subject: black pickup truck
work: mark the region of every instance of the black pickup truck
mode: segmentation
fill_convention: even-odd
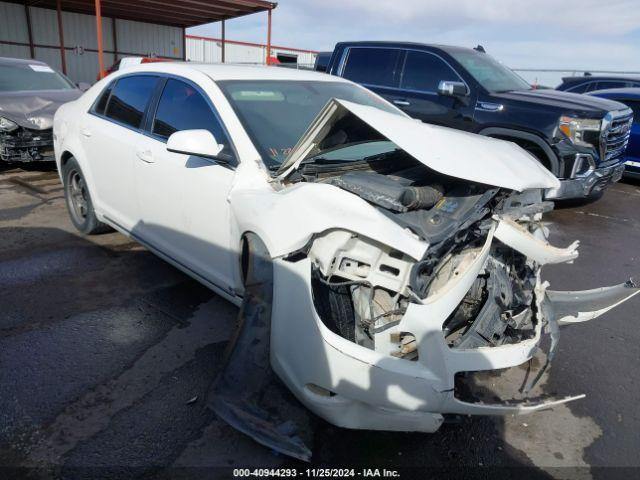
[[[475,49],[448,46],[393,42],[344,42],[336,45],[326,69],[328,73],[346,78],[361,84],[381,95],[412,116],[423,121],[515,142],[532,154],[561,180],[561,187],[545,192],[548,199],[584,198],[601,192],[607,185],[620,179],[624,170],[623,160],[632,122],[632,111],[623,104],[609,100],[547,89],[536,90],[523,79],[479,48]]]

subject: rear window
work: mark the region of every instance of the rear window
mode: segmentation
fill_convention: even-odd
[[[110,97],[108,105],[106,109],[106,116],[112,119],[134,128],[140,128],[146,107],[152,95],[159,77],[142,75],[136,75],[122,78],[118,80]]]
[[[596,88],[597,90],[608,89],[622,88],[629,85],[627,82],[623,81],[599,81]]]
[[[345,66],[341,76],[357,83],[379,86],[396,86],[395,78],[401,51],[397,49],[373,48],[358,48],[349,48]]]

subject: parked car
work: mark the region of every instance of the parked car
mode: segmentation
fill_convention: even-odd
[[[623,103],[632,109],[634,116],[630,131],[628,132],[629,142],[625,155],[625,168],[624,177],[640,178],[640,88],[621,88],[619,89],[612,89],[589,92],[589,95],[614,100]]]
[[[121,69],[140,64],[171,61],[172,60],[159,57],[122,57],[110,67],[106,71],[106,75],[110,74]],[[96,80],[100,80],[100,75],[99,73]]]
[[[78,98],[82,92],[66,77],[53,69],[44,62],[0,57],[0,160],[6,162],[54,161],[52,132],[53,116],[58,107],[64,103]]]
[[[624,169],[623,158],[626,142],[616,133],[621,126],[630,124],[632,113],[625,105],[613,101],[544,89],[535,89],[515,73],[482,51],[459,47],[393,42],[348,42],[337,44],[328,67],[328,73],[358,82],[392,102],[408,114],[423,121],[515,142],[533,155],[561,181],[560,186],[546,191],[546,199],[582,198],[599,193],[609,184],[619,180]]]
[[[71,220],[81,233],[92,234],[112,227],[138,241],[181,270],[240,307],[239,325],[225,366],[207,401],[220,417],[259,442],[294,457],[306,459],[312,454],[302,439],[298,403],[280,392],[274,374],[312,411],[333,424],[348,428],[433,432],[441,426],[445,414],[511,415],[532,412],[581,397],[539,401],[480,403],[461,393],[458,373],[502,369],[528,362],[550,328],[555,349],[558,325],[592,319],[640,291],[631,283],[585,292],[553,292],[539,278],[542,264],[570,262],[577,257],[577,242],[561,249],[549,245],[540,218],[554,204],[542,201],[541,190],[558,188],[559,180],[516,144],[417,122],[383,99],[350,81],[311,71],[259,67],[167,63],[140,65],[101,80],[77,101],[64,105],[55,116],[56,157]]]
[[[314,70],[321,72],[326,72],[328,64],[331,58],[332,52],[317,52],[314,64]]]
[[[592,91],[605,89],[628,88],[636,88],[640,87],[640,77],[602,76],[595,76],[587,74],[583,76],[574,76],[564,77],[560,85],[556,89],[562,91],[566,91],[574,93],[586,93]]]

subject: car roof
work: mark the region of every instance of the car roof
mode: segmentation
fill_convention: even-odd
[[[6,57],[0,57],[0,65],[6,66],[17,65],[26,65],[30,64],[43,65],[47,65],[46,63],[41,61],[30,59],[22,59]]]
[[[600,96],[605,96],[609,98],[630,98],[634,99],[636,98],[640,99],[640,88],[636,87],[629,87],[625,88],[619,88],[605,89],[588,92],[589,95]]]
[[[218,64],[187,62],[158,62],[156,63],[147,63],[129,67],[118,71],[123,73],[148,72],[169,73],[188,77],[189,71],[197,71],[205,74],[215,81],[228,80],[281,80],[306,81],[349,82],[338,77],[311,70],[300,70],[275,66],[251,65]]]
[[[640,77],[636,76],[619,76],[611,75],[607,76],[593,75],[589,75],[585,76],[583,75],[581,76],[571,76],[562,78],[563,83],[579,83],[591,81],[605,81],[609,80],[614,81],[621,80],[640,81]]]
[[[396,41],[348,41],[346,42],[340,42],[341,45],[356,46],[360,45],[363,46],[376,46],[399,47],[403,48],[420,47],[433,48],[442,50],[446,52],[467,52],[482,53],[472,48],[456,46],[440,44],[434,44],[414,42]]]

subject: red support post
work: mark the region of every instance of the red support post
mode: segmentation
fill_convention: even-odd
[[[66,58],[64,40],[63,26],[61,8],[61,0],[57,0],[56,3],[57,15],[57,19],[59,34],[60,51],[62,72],[65,74],[67,73],[66,64]]]
[[[28,36],[30,52],[30,57],[35,60],[35,51],[33,39],[32,27],[30,13],[30,8],[25,0],[24,9],[25,7],[25,12]]]
[[[105,76],[104,54],[103,47],[102,22],[101,9],[101,0],[95,0],[95,11],[96,21],[97,37],[98,51],[99,71],[99,75],[101,79]]]
[[[271,62],[271,41],[272,19],[272,9],[269,9],[268,12],[267,38],[266,64],[269,65]]]
[[[223,20],[225,19],[221,20],[221,63],[225,63],[225,20]]]

